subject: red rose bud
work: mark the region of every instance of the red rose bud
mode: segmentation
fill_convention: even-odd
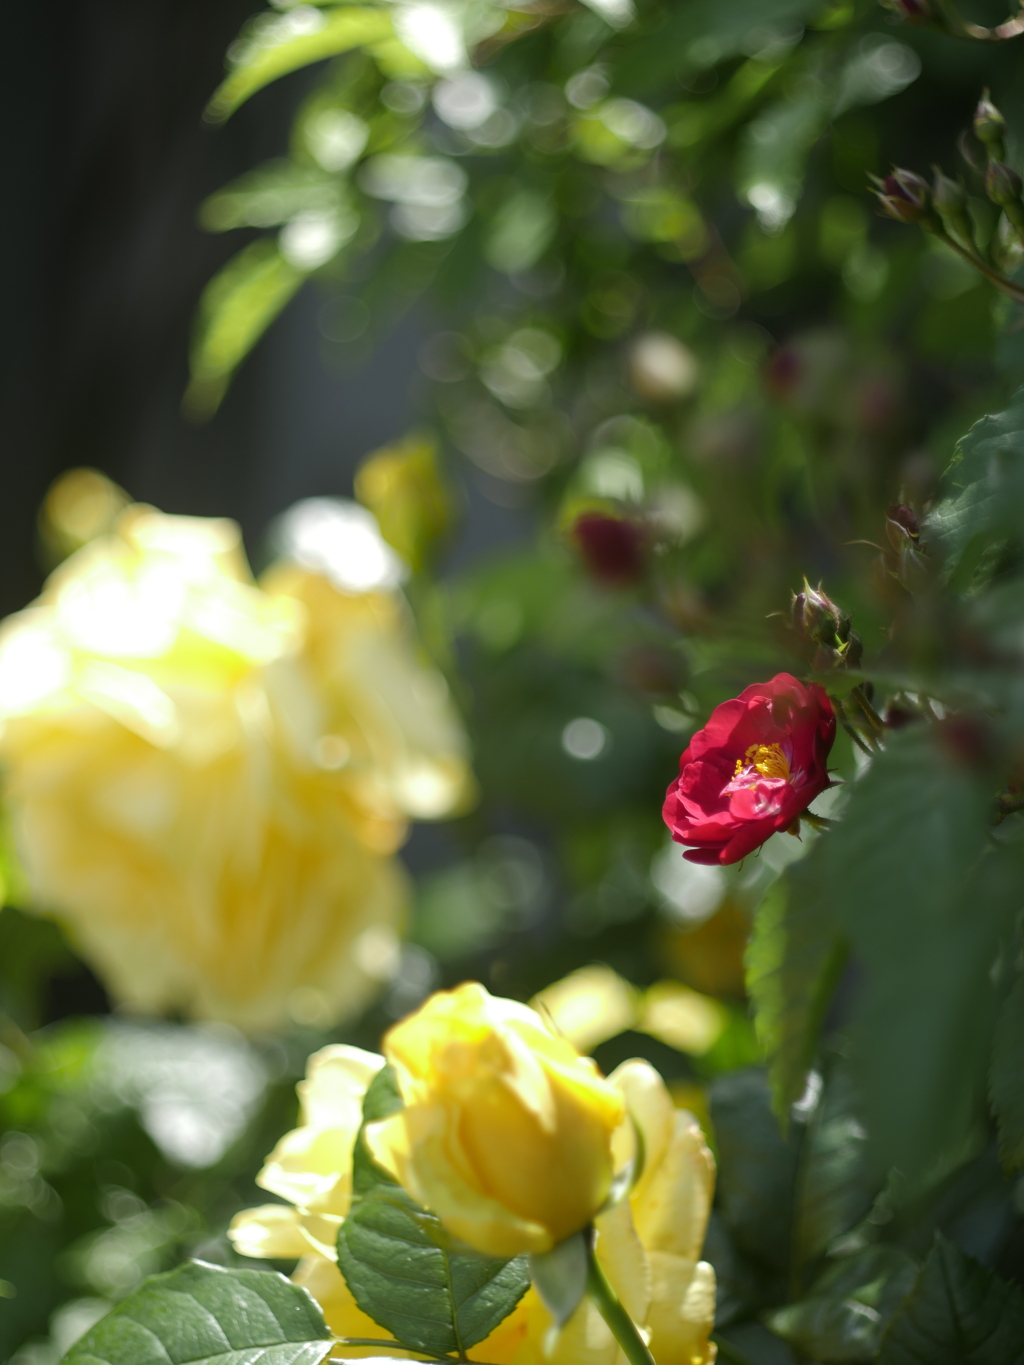
[[[988,165],[985,182],[986,194],[992,203],[1005,208],[1019,203],[1022,189],[1022,180],[1019,174],[1002,161],[993,160]]]
[[[990,156],[997,160],[1003,160],[1003,141],[1005,130],[1005,119],[990,99],[990,92],[986,89],[976,109],[974,119],[974,131],[979,140],[984,144]]]
[[[931,214],[931,195],[929,187],[923,178],[908,170],[895,168],[893,173],[885,178],[875,192],[884,212],[893,219],[905,223],[919,222],[926,223]]]
[[[836,718],[826,691],[816,684],[805,685],[790,675],[782,672],[767,683],[753,685],[715,709],[705,727],[695,735],[681,757],[679,777],[669,786],[662,814],[674,840],[689,848],[684,857],[691,862],[726,865],[740,861],[774,834],[792,827],[814,799],[831,785],[826,763],[836,735]]]
[[[643,527],[633,520],[596,511],[580,514],[572,528],[572,534],[588,570],[594,579],[606,586],[619,587],[634,585],[643,578],[646,566],[647,536]]]
[[[886,533],[892,548],[897,551],[906,548],[909,541],[916,547],[920,538],[920,520],[915,510],[905,504],[894,504],[889,507],[886,514]]]

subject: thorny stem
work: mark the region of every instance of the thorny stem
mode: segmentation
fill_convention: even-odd
[[[589,1254],[587,1281],[587,1291],[631,1365],[654,1365],[654,1359],[633,1321],[619,1300],[592,1250]]]
[[[837,716],[843,728],[855,745],[870,757],[874,755],[875,750],[870,747],[861,735],[850,723],[845,713],[844,703],[840,701],[837,710]]]
[[[884,732],[886,725],[869,700],[861,684],[853,688],[852,694],[874,728],[880,732]]]

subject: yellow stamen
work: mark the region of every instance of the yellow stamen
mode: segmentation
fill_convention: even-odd
[[[791,775],[790,766],[780,745],[776,743],[769,745],[751,745],[743,758],[736,761],[734,777],[738,777],[745,769],[752,769],[765,778],[781,778],[788,781]]]

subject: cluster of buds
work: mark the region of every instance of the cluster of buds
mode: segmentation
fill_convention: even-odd
[[[925,230],[939,237],[986,276],[1001,291],[1018,302],[1024,302],[1024,289],[992,265],[978,245],[964,187],[935,167],[931,185],[922,176],[903,168],[895,168],[883,179],[870,177],[883,214],[901,223],[917,223]],[[1024,245],[1024,200],[1021,176],[1006,162],[1004,141],[1005,121],[986,90],[975,112],[974,131],[986,154],[984,190],[991,203],[1001,210],[1020,242]],[[923,0],[904,0],[923,20],[930,5]]]
[[[987,163],[985,178],[985,192],[990,201],[1001,209],[1020,239],[1024,244],[1024,202],[1022,198],[1022,180],[1020,175],[1005,162],[1005,119],[993,103],[986,88],[976,110],[973,124],[975,135],[985,148]]]
[[[862,641],[852,630],[850,617],[818,587],[812,587],[805,578],[802,591],[793,595],[791,605],[791,622],[811,654],[811,667],[818,672],[859,666],[863,651]]]

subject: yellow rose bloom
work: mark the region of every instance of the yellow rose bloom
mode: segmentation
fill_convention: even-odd
[[[607,1078],[643,1135],[645,1168],[630,1197],[596,1217],[597,1255],[619,1297],[637,1324],[649,1334],[656,1365],[710,1365],[716,1352],[709,1340],[714,1321],[715,1285],[713,1268],[699,1259],[713,1192],[714,1164],[693,1116],[675,1109],[663,1081],[647,1062],[630,1060]],[[358,1308],[334,1261],[337,1230],[347,1211],[351,1187],[351,1153],[358,1127],[362,1094],[384,1059],[351,1047],[332,1046],[313,1056],[301,1088],[301,1126],[278,1143],[257,1181],[290,1202],[248,1210],[234,1218],[229,1235],[240,1254],[258,1257],[302,1257],[294,1277],[318,1299],[331,1330],[340,1337],[382,1338],[383,1330]],[[513,1311],[485,1340],[469,1350],[469,1358],[499,1365],[622,1365],[618,1346],[594,1305],[585,1299],[559,1335],[552,1354],[544,1348],[553,1321],[532,1287]],[[618,1157],[625,1161],[632,1140],[631,1123],[623,1123],[613,1138]],[[380,1348],[341,1348],[344,1357],[380,1354]]]
[[[76,552],[51,575],[39,600],[0,626],[0,750],[6,799],[35,909],[57,916],[118,1001],[143,1012],[174,1009],[255,1029],[276,1027],[290,1015],[321,1024],[359,1009],[393,968],[406,897],[406,876],[392,857],[412,816],[441,816],[463,799],[468,780],[464,741],[439,677],[417,660],[400,598],[388,591],[346,592],[315,570],[278,565],[258,587],[245,562],[238,526],[226,520],[166,516],[148,507],[129,506],[113,528]]]
[[[493,997],[474,982],[431,996],[418,1010],[391,1029],[384,1038],[384,1055],[394,1070],[404,1109],[367,1129],[366,1140],[372,1155],[425,1207],[434,1212],[456,1236],[487,1255],[505,1256],[546,1251],[590,1222],[608,1196],[613,1174],[612,1135],[625,1118],[622,1095],[571,1044],[550,1032],[539,1015],[524,1004]]]

